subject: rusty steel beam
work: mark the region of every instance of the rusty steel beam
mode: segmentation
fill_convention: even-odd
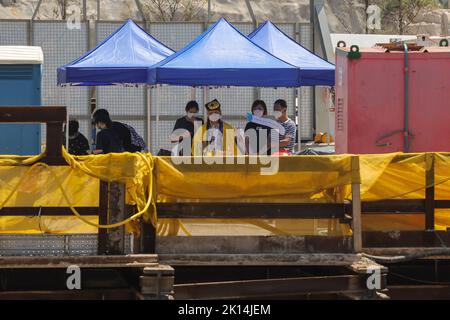
[[[322,254],[308,253],[298,253],[262,254],[255,253],[249,254],[181,254],[162,254],[158,253],[158,262],[178,267],[183,266],[200,266],[204,267],[225,266],[310,266],[318,267],[316,266],[349,266],[357,262],[359,258],[353,254],[340,254],[336,253],[332,254],[320,253]]]
[[[358,275],[340,275],[338,276],[330,276],[274,279],[235,281],[205,283],[183,284],[175,285],[175,299],[232,299],[273,298],[281,296],[296,294],[325,293],[360,292],[361,293],[368,291],[366,284],[366,277]]]
[[[157,238],[157,253],[175,254],[277,254],[300,253],[308,254],[317,253],[352,253],[352,241],[351,237],[340,236],[296,236],[284,235],[262,236],[218,236],[194,236],[190,237],[178,236],[162,236]]]
[[[145,267],[151,267],[157,265],[157,255],[143,254],[139,254],[135,255],[100,256],[25,256],[15,257],[17,256],[0,257],[0,269],[53,269],[66,268],[71,265],[76,265],[82,268],[127,268],[134,267],[138,268]]]
[[[401,247],[435,247],[450,246],[450,233],[445,231],[392,231],[388,232],[376,231],[367,231],[363,233],[363,248],[378,248]]]
[[[0,291],[0,300],[34,300],[38,299],[51,300],[136,300],[137,298],[135,290],[124,288],[116,288],[112,289],[65,290],[45,290],[35,291],[37,290],[29,291]]]
[[[450,285],[395,285],[391,286],[388,286],[388,291],[389,295],[392,299],[405,300],[450,300]]]
[[[192,218],[215,219],[277,219],[317,219],[344,218],[347,211],[345,204],[322,203],[227,203],[158,203],[157,208],[159,218]]]

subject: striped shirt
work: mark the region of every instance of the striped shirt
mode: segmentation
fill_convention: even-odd
[[[287,150],[293,154],[296,137],[296,126],[293,120],[289,119],[288,119],[284,122],[280,123],[285,129],[285,133],[284,135],[280,135],[280,140],[283,140],[289,137],[291,138],[291,143],[287,146],[283,148]]]

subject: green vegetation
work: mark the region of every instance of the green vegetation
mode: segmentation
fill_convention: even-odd
[[[410,24],[414,22],[419,15],[420,14],[424,14],[435,8],[439,6],[439,2],[436,0],[383,0],[382,2],[383,20],[394,27],[395,31],[400,34],[404,34]]]

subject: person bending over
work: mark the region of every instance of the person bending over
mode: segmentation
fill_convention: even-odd
[[[96,148],[93,152],[93,154],[100,154],[115,153],[124,152],[123,143],[118,133],[113,128],[113,123],[109,117],[109,114],[101,113],[94,116],[94,123],[99,130],[102,130],[97,133],[96,142]]]

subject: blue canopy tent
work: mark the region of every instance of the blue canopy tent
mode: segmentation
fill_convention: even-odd
[[[125,85],[148,85],[148,71],[150,67],[171,55],[174,51],[155,39],[139,26],[131,20],[127,20],[124,24],[96,47],[78,59],[57,69],[57,85],[98,86]],[[151,103],[150,88],[147,88],[147,136],[150,137],[151,130],[150,125]]]
[[[148,68],[161,61],[175,52],[151,36],[144,30],[131,20],[128,20],[117,30],[95,48],[76,60],[68,64],[57,69],[57,79],[58,85],[67,84],[83,86],[98,86],[122,84],[148,84]]]
[[[248,36],[254,43],[263,48],[275,56],[291,64],[300,68],[301,81],[300,86],[314,86],[318,85],[329,86],[334,86],[335,82],[335,66],[316,55],[300,45],[284,33],[270,21],[267,21]]]
[[[150,68],[150,84],[166,84],[184,86],[246,86],[269,87],[298,87],[300,83],[300,69],[285,62],[259,47],[222,17],[206,31],[181,50]]]

